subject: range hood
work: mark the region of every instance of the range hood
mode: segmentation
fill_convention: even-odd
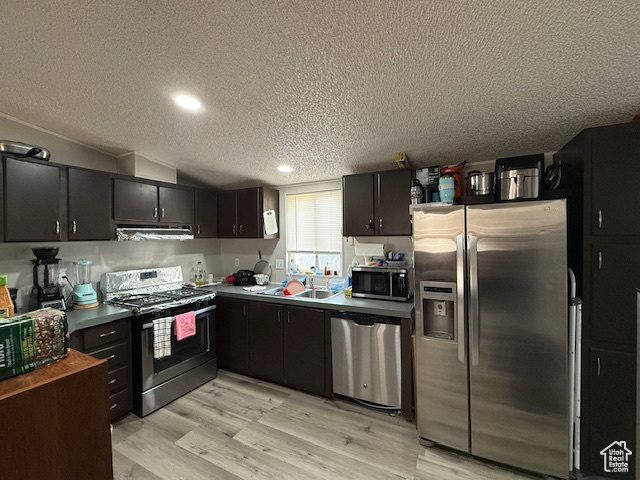
[[[116,237],[118,241],[135,241],[158,240],[190,240],[195,238],[190,228],[186,227],[160,227],[138,226],[127,226],[119,227],[116,227]]]

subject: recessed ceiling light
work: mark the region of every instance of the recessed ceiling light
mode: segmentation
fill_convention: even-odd
[[[285,165],[281,165],[277,167],[277,170],[284,173],[289,173],[293,171],[293,169],[291,166]]]
[[[202,109],[202,105],[200,101],[196,98],[189,95],[180,94],[173,97],[174,101],[181,107],[192,111],[196,111]]]

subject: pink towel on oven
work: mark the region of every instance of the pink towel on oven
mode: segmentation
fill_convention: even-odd
[[[192,336],[196,334],[196,330],[195,313],[192,311],[186,313],[175,316],[175,329],[176,339],[179,341],[185,338]]]

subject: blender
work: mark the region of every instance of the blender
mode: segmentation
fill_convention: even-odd
[[[29,301],[29,310],[35,310],[46,307],[50,307],[63,310],[66,308],[63,296],[58,284],[59,276],[59,265],[60,259],[55,257],[60,249],[56,247],[41,247],[32,249],[33,253],[38,258],[31,260],[33,267],[33,280],[34,284]]]
[[[76,283],[73,289],[73,295],[76,308],[90,308],[98,305],[96,292],[92,286],[91,281],[91,269],[92,261],[85,259],[81,259],[73,263],[74,265],[76,276]]]

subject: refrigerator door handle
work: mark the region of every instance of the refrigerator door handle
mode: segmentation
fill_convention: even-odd
[[[477,236],[470,234],[468,236],[469,260],[469,322],[470,324],[469,333],[471,365],[479,365],[479,351],[480,347],[479,334],[479,309],[478,286],[478,265]]]
[[[457,272],[456,301],[457,329],[456,338],[458,349],[458,359],[461,363],[465,363],[466,360],[465,355],[465,313],[464,302],[465,288],[464,255],[464,234],[460,234],[456,236],[456,264]]]

